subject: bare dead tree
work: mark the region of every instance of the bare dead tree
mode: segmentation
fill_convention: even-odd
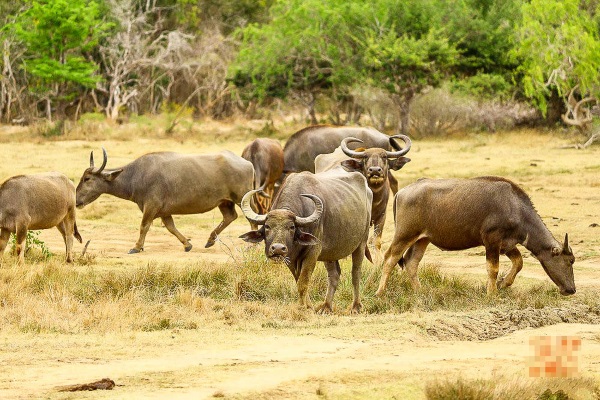
[[[176,71],[182,68],[182,59],[181,55],[189,51],[191,36],[178,31],[166,31],[162,28],[163,22],[160,16],[160,10],[153,1],[148,1],[144,9],[135,8],[133,0],[108,0],[114,17],[118,22],[121,30],[107,40],[106,44],[100,48],[106,79],[98,84],[95,90],[107,97],[103,108],[108,118],[117,119],[122,109],[134,103],[140,104],[140,96],[146,95],[150,97],[150,108],[155,112],[163,99],[168,97]],[[95,96],[96,105],[100,105],[100,100]],[[159,97],[154,96],[158,91]]]
[[[20,81],[22,80],[15,72],[15,68],[24,53],[24,49],[17,46],[11,37],[5,37],[1,46],[2,56],[0,76],[0,121],[7,123],[22,123],[26,122],[24,115],[28,114],[24,111],[24,98],[27,86]]]
[[[579,88],[579,83],[570,90],[567,100],[565,103],[567,110],[561,117],[564,123],[568,125],[577,127],[582,132],[587,131],[593,119],[590,108],[585,105],[591,103],[598,101],[595,97],[589,96],[583,97],[579,100],[576,99],[574,94]]]

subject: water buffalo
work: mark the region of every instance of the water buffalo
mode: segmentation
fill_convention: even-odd
[[[204,213],[218,207],[224,218],[211,233],[205,247],[211,247],[221,231],[238,217],[233,205],[239,204],[243,195],[253,188],[253,168],[251,163],[228,151],[204,155],[188,155],[171,152],[159,152],[146,154],[121,168],[113,169],[106,169],[107,155],[103,148],[103,164],[96,170],[94,166],[93,151],[90,156],[90,167],[85,170],[77,187],[76,196],[78,209],[92,202],[104,193],[135,202],[143,213],[139,238],[129,253],[138,253],[143,250],[145,237],[154,219],[160,218],[168,231],[177,237],[184,246],[184,251],[191,251],[192,245],[189,240],[176,229],[172,215]]]
[[[562,244],[554,238],[537,213],[528,195],[515,183],[501,177],[486,176],[469,179],[422,179],[400,190],[395,197],[394,209],[396,229],[392,243],[386,252],[382,275],[377,293],[381,295],[385,288],[390,273],[396,263],[405,267],[415,289],[419,287],[417,268],[428,244],[432,243],[443,250],[460,250],[480,246],[485,246],[488,275],[487,293],[492,295],[497,289],[512,285],[523,264],[522,256],[516,245],[521,244],[531,252],[540,262],[545,271],[563,295],[570,295],[576,292],[573,271],[574,257],[566,236]],[[497,280],[500,254],[504,254],[512,261],[512,267],[504,277]]]
[[[80,243],[82,239],[77,229],[75,217],[75,186],[66,176],[58,172],[51,172],[29,175],[20,175],[9,178],[0,185],[0,255],[4,252],[11,232],[16,234],[16,250],[19,263],[23,264],[25,251],[24,247],[28,230],[43,229],[51,228],[56,226],[62,235],[66,246],[66,262],[72,262],[72,255],[73,235]]]
[[[284,174],[292,172],[308,171],[315,172],[315,159],[320,154],[332,153],[340,144],[344,138],[353,137],[363,141],[362,146],[370,148],[382,148],[388,150],[402,150],[395,141],[390,141],[389,136],[374,129],[369,127],[354,127],[323,125],[310,126],[296,132],[289,138],[284,147]],[[394,194],[398,191],[398,183],[391,173],[388,176],[391,188]]]
[[[353,137],[343,139],[339,148],[332,153],[319,155],[315,160],[315,171],[320,172],[341,164],[346,170],[361,172],[367,179],[369,187],[373,193],[372,214],[371,224],[375,227],[372,239],[376,252],[376,260],[380,262],[381,244],[381,238],[385,222],[388,202],[390,195],[390,186],[387,177],[390,170],[398,170],[411,160],[403,156],[411,149],[411,141],[406,135],[396,135],[389,138],[390,143],[398,138],[406,144],[402,150],[391,151],[381,148],[370,148],[359,151],[349,149],[348,144],[354,142],[362,143],[362,141]],[[395,143],[394,148],[399,146]]]
[[[285,262],[297,282],[300,306],[310,307],[308,295],[308,285],[317,261],[323,261],[328,273],[328,288],[324,303],[316,309],[321,312],[331,312],[333,308],[333,297],[338,285],[341,272],[339,260],[352,254],[352,280],[354,291],[353,302],[350,312],[359,312],[362,306],[360,300],[359,286],[361,265],[365,256],[367,242],[369,229],[372,195],[363,176],[356,172],[349,173],[340,169],[316,174],[305,172],[292,174],[287,177],[275,198],[270,211],[265,215],[256,214],[249,205],[249,199],[253,192],[246,195],[242,201],[242,210],[249,220],[263,227],[259,230],[252,231],[240,236],[246,241],[256,243],[265,240],[265,253],[268,258]]]
[[[280,178],[283,172],[284,161],[283,160],[283,150],[281,144],[276,140],[268,138],[257,138],[245,147],[242,153],[242,157],[253,164],[255,172],[255,182],[254,187],[260,191],[254,197],[255,210],[260,214],[266,213],[270,206],[272,198],[274,194],[275,184]]]

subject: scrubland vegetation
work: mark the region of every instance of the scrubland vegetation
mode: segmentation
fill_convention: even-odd
[[[47,261],[40,249],[33,246],[26,256],[26,266],[18,266],[8,250],[0,270],[0,334],[17,342],[34,337],[49,348],[52,337],[86,340],[97,337],[144,337],[145,349],[161,348],[152,338],[166,335],[192,337],[226,331],[245,337],[309,335],[329,335],[366,340],[394,340],[416,334],[420,343],[476,343],[501,338],[528,329],[547,329],[554,324],[596,324],[600,322],[600,304],[597,297],[597,265],[600,249],[596,223],[600,220],[597,193],[598,151],[594,146],[584,150],[560,149],[569,140],[557,132],[524,131],[471,134],[459,133],[450,138],[414,140],[410,163],[395,175],[403,186],[422,176],[437,177],[497,174],[511,178],[525,188],[546,224],[557,238],[568,231],[576,257],[575,276],[578,292],[570,298],[561,297],[536,260],[525,256],[525,266],[512,287],[491,298],[485,295],[485,257],[480,248],[462,252],[444,252],[428,248],[420,273],[423,290],[413,294],[402,271],[393,272],[386,294],[381,299],[374,296],[381,271],[378,266],[364,263],[361,285],[363,313],[358,316],[347,315],[352,297],[348,260],[342,261],[342,280],[335,299],[333,315],[317,315],[312,310],[298,309],[295,282],[285,266],[266,261],[261,246],[250,246],[236,237],[250,228],[241,217],[223,232],[216,246],[206,250],[200,246],[219,219],[211,213],[175,218],[178,227],[197,247],[185,254],[179,243],[157,222],[149,232],[146,251],[137,255],[125,254],[136,237],[141,215],[133,203],[106,196],[78,212],[78,227],[85,241],[91,240],[85,255],[81,256],[83,245],[77,245],[74,265],[64,265],[62,239],[56,230],[41,231],[38,237],[53,254]],[[6,177],[18,170],[25,173],[54,168],[62,170],[76,182],[87,165],[90,151],[105,146],[109,154],[109,168],[119,166],[146,152],[161,149],[189,152],[211,152],[226,148],[238,153],[254,136],[266,134],[264,121],[195,122],[187,116],[172,134],[165,134],[163,117],[123,125],[78,121],[66,136],[42,141],[32,127],[9,131],[13,140],[1,143],[7,161],[0,171]],[[311,388],[331,396],[346,396],[351,389],[362,397],[376,397],[403,393],[412,398],[447,398],[454,393],[476,393],[470,398],[511,398],[515,386],[537,398],[548,389],[551,397],[562,391],[572,398],[587,398],[580,393],[594,393],[598,373],[584,374],[579,380],[537,381],[531,384],[511,375],[500,375],[490,380],[477,375],[462,376],[446,371],[438,379],[428,378],[414,383],[401,374],[392,376],[396,384],[384,383],[385,372],[370,381],[379,383],[374,387],[365,381],[370,374],[344,375],[345,386],[326,380]],[[309,295],[314,305],[321,301],[326,289],[326,271],[318,264]],[[270,127],[267,134],[282,141],[297,128],[292,121],[281,121]],[[391,239],[394,224],[390,218],[383,233],[384,250]],[[266,399],[278,392],[301,394],[287,386],[262,392]],[[122,380],[130,388],[139,388],[139,376]],[[175,384],[184,378],[176,374],[169,378]],[[501,260],[501,271],[507,267],[508,260]]]

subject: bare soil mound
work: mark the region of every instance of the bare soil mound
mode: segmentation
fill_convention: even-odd
[[[448,315],[435,319],[424,327],[427,333],[434,338],[442,341],[459,340],[471,341],[476,340],[482,341],[494,339],[522,329],[531,328],[537,328],[562,323],[573,323],[600,324],[600,309],[581,304],[574,304],[562,307],[547,307],[536,309],[531,307],[519,310],[503,310],[495,309],[483,312]]]

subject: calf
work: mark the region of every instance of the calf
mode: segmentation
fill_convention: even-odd
[[[80,243],[82,239],[77,229],[75,218],[75,186],[64,174],[55,172],[27,175],[20,175],[9,178],[0,185],[0,255],[4,252],[11,233],[16,235],[16,250],[19,264],[24,264],[25,242],[28,230],[45,229],[56,227],[62,235],[66,246],[66,262],[71,263],[73,259],[72,253],[73,235]]]

